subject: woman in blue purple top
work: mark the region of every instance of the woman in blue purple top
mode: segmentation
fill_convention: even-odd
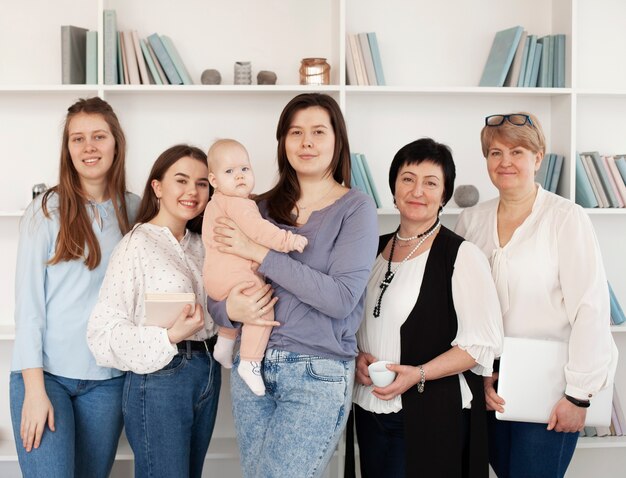
[[[259,271],[273,287],[275,297],[271,300],[268,286],[252,293],[245,290],[249,283],[235,287],[225,302],[210,304],[210,311],[216,322],[224,326],[233,327],[232,321],[264,325],[280,325],[273,329],[261,370],[266,388],[265,396],[255,396],[236,373],[231,375],[233,409],[245,478],[279,476],[302,477],[321,476],[329,462],[345,425],[350,407],[354,374],[354,359],[357,353],[355,334],[362,319],[365,288],[376,252],[377,236],[377,219],[374,204],[366,195],[345,186],[350,184],[350,157],[345,123],[338,105],[331,97],[321,94],[301,94],[291,100],[283,110],[277,127],[279,179],[277,185],[258,199],[263,216],[284,228],[307,237],[309,243],[304,252],[278,253],[252,242],[228,220],[224,220],[225,227],[215,229],[223,250],[260,263]],[[268,323],[258,319],[273,307],[277,322]]]

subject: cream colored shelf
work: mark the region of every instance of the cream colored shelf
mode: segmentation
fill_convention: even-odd
[[[626,437],[622,436],[612,436],[610,437],[583,437],[579,439],[577,444],[577,448],[584,449],[593,449],[616,448],[626,448]]]

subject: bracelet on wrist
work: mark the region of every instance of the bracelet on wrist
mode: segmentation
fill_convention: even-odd
[[[569,395],[565,394],[565,398],[571,403],[578,407],[584,408],[588,408],[590,405],[590,401],[586,400],[580,400],[576,398]]]
[[[426,379],[425,381],[425,373],[424,369],[422,365],[418,366],[420,373],[420,381],[416,384],[418,393],[423,393]]]

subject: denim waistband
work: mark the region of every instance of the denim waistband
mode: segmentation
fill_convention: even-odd
[[[275,349],[266,349],[265,359],[275,362],[297,362],[313,360],[317,359],[320,360],[332,360],[344,363],[349,361],[344,360],[326,357],[321,356],[312,354],[305,354]]]

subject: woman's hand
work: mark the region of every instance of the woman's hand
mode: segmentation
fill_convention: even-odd
[[[258,263],[262,263],[269,250],[265,247],[253,241],[238,227],[234,221],[226,217],[220,217],[215,221],[220,225],[214,228],[215,235],[214,240],[219,243],[218,250],[225,253],[236,255],[244,259],[252,260]]]
[[[204,326],[204,318],[203,309],[200,304],[196,303],[192,314],[191,311],[191,305],[187,304],[183,309],[172,326],[167,330],[168,338],[172,344],[176,344],[186,339],[202,329]]]
[[[395,364],[387,364],[386,368],[398,374],[395,379],[389,386],[380,388],[376,386],[372,391],[373,395],[382,400],[390,400],[403,393],[420,381],[420,373],[418,367]]]
[[[558,432],[569,432],[571,433],[580,431],[584,427],[587,409],[585,408],[576,406],[563,397],[557,403],[553,409],[550,416],[547,428],[547,430],[554,430]]]
[[[22,370],[22,376],[24,381],[25,393],[21,414],[20,436],[23,445],[27,452],[39,447],[47,423],[49,430],[55,432],[54,414],[54,410],[45,389],[43,371],[40,367],[36,369],[28,369]]]
[[[484,395],[485,395],[486,409],[489,411],[497,411],[501,413],[504,412],[503,406],[505,402],[496,392],[494,385],[495,382],[498,378],[498,373],[494,372],[491,377],[483,377]]]
[[[226,300],[226,312],[230,320],[252,325],[269,326],[280,326],[279,322],[263,319],[264,315],[273,310],[274,305],[279,298],[272,296],[273,291],[268,283],[257,289],[254,282],[243,282],[233,287],[230,292]]]
[[[355,379],[356,383],[366,386],[372,385],[372,382],[370,378],[369,373],[368,366],[372,363],[376,362],[377,360],[374,356],[368,353],[360,352],[359,353],[356,359],[356,370]]]

